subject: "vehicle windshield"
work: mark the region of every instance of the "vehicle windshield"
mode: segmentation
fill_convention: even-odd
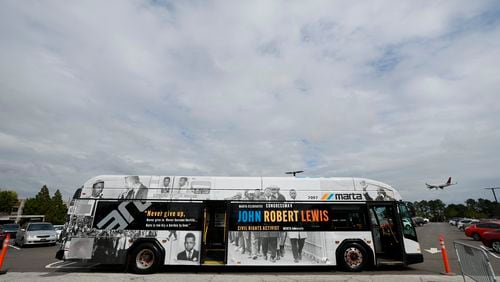
[[[54,228],[52,224],[30,224],[27,229],[29,231],[33,231],[50,230],[54,230]]]
[[[10,230],[18,230],[19,228],[19,224],[4,224],[2,227],[2,229],[7,231]]]
[[[399,206],[400,214],[403,222],[403,233],[404,237],[413,240],[417,241],[416,232],[416,231],[412,223],[411,216],[409,211],[407,207],[404,203],[400,203]],[[418,217],[415,219],[419,220],[419,219],[423,221],[423,219]]]

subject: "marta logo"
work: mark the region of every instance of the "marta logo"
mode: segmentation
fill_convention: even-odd
[[[363,195],[360,193],[325,193],[321,199],[322,200],[328,201],[329,200],[338,200],[342,201],[355,200],[363,200]]]

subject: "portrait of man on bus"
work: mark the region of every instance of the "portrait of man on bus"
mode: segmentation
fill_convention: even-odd
[[[104,181],[100,180],[98,180],[93,184],[91,194],[91,198],[96,198],[94,199],[102,198],[103,196],[103,192],[102,194],[104,187]]]
[[[199,255],[199,251],[195,250],[194,248],[196,244],[196,238],[194,234],[192,233],[188,233],[185,235],[184,246],[185,250],[184,250],[177,255],[177,260],[198,261]]]
[[[379,186],[377,190],[377,194],[374,199],[373,197],[369,195],[369,193],[366,188],[367,188],[367,185],[363,187],[363,190],[365,198],[368,201],[388,201],[395,200],[390,196],[389,196],[384,188],[380,187]]]
[[[185,190],[188,188],[188,178],[186,177],[180,177],[179,182],[179,189],[180,191]]]
[[[279,192],[280,191],[280,187],[279,187],[275,185],[268,187],[271,188],[272,198],[273,200],[282,201],[286,201],[286,199],[284,195]]]
[[[264,196],[263,200],[270,201],[272,201],[273,200],[271,187],[268,187],[264,189]]]
[[[147,194],[148,188],[140,182],[139,176],[126,176],[125,179],[125,183],[126,191],[121,194],[119,198],[122,199],[145,199],[147,198]]]
[[[160,191],[162,192],[160,193],[169,193],[170,191],[171,178],[169,177],[164,177],[163,182],[163,186]]]

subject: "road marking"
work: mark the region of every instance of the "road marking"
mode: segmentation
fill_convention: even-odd
[[[59,268],[73,264],[78,263],[76,262],[67,262],[61,261],[58,261],[51,263],[45,266],[45,268]],[[59,266],[54,266],[57,264],[64,264]]]
[[[89,264],[81,263],[81,265],[74,265],[79,263],[80,262],[68,261],[56,261],[45,266],[45,268],[52,269],[58,269],[67,268],[71,269],[84,268],[90,268],[95,266],[99,264],[97,263]]]
[[[11,248],[13,248],[17,250],[21,250],[19,247],[12,245],[9,244],[8,246]]]
[[[480,247],[487,251],[488,253],[496,258],[499,258],[500,260],[500,257],[496,255],[490,250],[484,246],[481,245]]]
[[[429,249],[423,249],[426,251],[432,254],[440,253],[442,251],[437,249],[438,248],[431,248]]]

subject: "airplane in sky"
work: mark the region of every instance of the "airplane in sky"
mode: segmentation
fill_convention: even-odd
[[[438,184],[434,185],[426,183],[427,188],[432,189],[442,189],[449,186],[457,184],[457,182],[453,183],[451,183],[451,177],[449,177],[447,182],[443,184]]]

